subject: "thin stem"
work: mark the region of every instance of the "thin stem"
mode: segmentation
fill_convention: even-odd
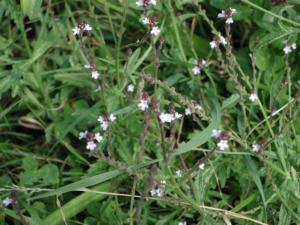
[[[227,215],[227,216],[231,216],[237,218],[250,221],[261,225],[269,225],[267,224],[262,222],[243,215],[241,214],[226,210],[218,208],[211,207],[203,205],[197,205],[197,208],[211,211],[220,212]],[[89,192],[104,195],[115,196],[128,197],[132,197],[132,195],[130,194],[119,193],[107,192],[98,191],[86,188],[82,188],[77,190],[77,191],[84,192]],[[147,197],[147,199],[161,201],[175,203],[188,206],[191,206],[191,204],[187,202],[181,201],[175,199],[165,198],[151,197]],[[136,195],[133,196],[136,198],[142,198],[142,196]]]
[[[172,5],[171,0],[168,0],[168,8],[171,16],[172,22],[172,24],[174,28],[175,35],[180,52],[184,60],[187,61],[187,60],[184,50],[180,36],[176,21],[176,20],[173,9],[172,10]]]
[[[300,26],[300,23],[296,22],[286,18],[274,13],[259,6],[254,3],[253,3],[248,0],[242,0],[240,1],[258,10],[268,14],[274,17],[291,24],[295,26]]]

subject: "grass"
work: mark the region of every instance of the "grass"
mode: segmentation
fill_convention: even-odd
[[[10,198],[13,202],[7,206],[1,203],[0,224],[44,224],[48,225],[73,224],[181,224],[258,224],[300,224],[300,197],[299,160],[300,146],[299,93],[298,37],[300,22],[297,1],[291,0],[278,5],[273,1],[249,0],[199,0],[157,0],[156,6],[150,5],[146,10],[136,5],[135,0],[112,1],[104,0],[70,1],[19,1],[2,0],[0,4],[1,31],[0,40],[0,199]],[[86,139],[79,139],[80,132],[90,130],[88,139],[95,141],[93,134],[99,132],[103,138],[94,151],[86,150]],[[150,34],[151,28],[141,22],[142,15],[154,17],[161,32],[156,36]],[[234,23],[229,25],[217,14],[230,7],[238,11],[233,17]],[[170,123],[161,123],[160,115],[174,110],[184,116]],[[79,24],[80,18],[92,27],[92,31],[73,35],[72,29]],[[104,131],[97,120],[100,115],[105,117],[107,113],[114,114],[117,120],[108,122],[108,129]],[[219,33],[226,38],[227,43],[211,50],[210,43]],[[201,75],[195,76],[193,71],[195,59],[206,59],[206,65],[201,67]],[[284,54],[285,40],[298,46],[288,54]],[[141,99],[148,101],[148,109],[141,111],[138,106]],[[211,136],[214,129],[225,130],[218,139]],[[228,140],[229,148],[221,151],[219,143]],[[248,97],[255,91],[259,99],[253,103]],[[91,76],[93,70],[98,71],[101,77],[95,80]],[[254,152],[252,147],[255,143],[260,145],[260,152]],[[134,92],[127,92],[128,84],[134,84]],[[191,109],[191,115],[185,115],[185,109]],[[92,68],[83,68],[88,63]]]

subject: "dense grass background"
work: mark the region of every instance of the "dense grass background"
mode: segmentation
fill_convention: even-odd
[[[300,167],[299,64],[300,57],[297,49],[285,57],[283,40],[299,44],[300,20],[299,0],[280,1],[258,0],[157,0],[157,5],[150,7],[147,13],[155,17],[161,30],[159,37],[149,36],[147,27],[141,23],[143,8],[136,5],[134,0],[89,0],[83,1],[1,0],[0,5],[0,160],[0,198],[12,197],[15,203],[7,207],[1,205],[0,224],[36,224],[47,225],[70,224],[177,224],[184,221],[188,224],[300,224],[300,195],[299,172]],[[144,114],[136,107],[142,90],[147,92],[151,98],[156,97],[161,111],[167,111],[171,102],[180,114],[195,101],[204,109],[170,124],[160,125],[152,107]],[[105,139],[94,153],[86,150],[85,141],[78,139],[79,133],[85,130],[100,132]],[[211,137],[212,130],[217,128],[228,131],[230,148],[225,151],[216,150],[217,141]],[[90,35],[83,36],[82,42],[71,32],[80,17],[94,28]],[[101,131],[97,117],[106,113],[114,113],[117,118],[106,132]],[[217,18],[218,12],[229,7],[235,8],[234,23],[226,28],[224,20]],[[209,44],[218,31],[227,38],[228,44],[212,51]],[[204,58],[207,62],[200,76],[193,76],[193,59]],[[150,197],[150,190],[159,184],[162,179],[166,181],[163,197]],[[100,80],[92,79],[89,71],[83,66],[90,61],[94,62],[100,74]],[[253,89],[257,90],[259,100],[255,104],[248,99]],[[265,143],[260,153],[253,152],[251,147],[253,143]],[[129,93],[126,88],[130,84],[135,84],[135,92]],[[182,170],[182,177],[175,177],[176,170]],[[198,168],[200,163],[205,163],[204,171]]]

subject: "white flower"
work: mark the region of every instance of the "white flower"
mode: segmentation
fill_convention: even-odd
[[[98,72],[99,71],[93,70],[91,74],[93,79],[98,79],[100,75]]]
[[[103,137],[99,134],[101,133],[95,133],[95,139],[98,143],[102,141],[103,139]]]
[[[283,50],[286,55],[287,55],[292,52],[292,51],[296,49],[296,44],[294,43],[289,43],[286,41],[284,41],[285,45],[284,49]]]
[[[139,6],[143,6],[143,2],[144,4],[143,0],[138,0],[137,2],[136,0],[136,5]]]
[[[233,14],[237,13],[236,12],[236,9],[230,8],[226,10],[222,10],[221,13],[218,14],[218,18],[225,18],[226,20],[226,24],[232,24],[233,22],[233,17],[232,19]]]
[[[195,75],[199,75],[201,72],[201,68],[199,66],[195,66],[192,70],[194,74]]]
[[[203,163],[202,163],[199,165],[199,169],[202,170],[206,169],[205,168],[205,164]]]
[[[160,119],[162,123],[170,123],[175,119],[173,114],[167,113],[161,113],[159,116]]]
[[[252,92],[252,93],[249,97],[249,98],[252,102],[256,102],[258,99],[258,94],[257,96],[256,92]]]
[[[89,69],[93,68],[92,67],[90,64],[86,64],[85,63],[84,68]]]
[[[219,34],[220,42],[221,43],[224,45],[228,44],[227,43],[226,39],[222,36],[220,35]]]
[[[88,24],[85,24],[84,29],[86,31],[92,31],[92,27]]]
[[[149,18],[148,17],[144,17],[142,20],[142,23],[145,24],[149,24]]]
[[[222,132],[222,130],[217,129],[213,129],[212,132],[212,136],[216,138],[219,138]]]
[[[100,90],[102,89],[100,85],[97,85],[99,86],[95,89],[95,93],[96,92],[102,91]]]
[[[85,132],[80,132],[79,135],[79,139],[83,139],[87,137],[87,135],[88,131],[83,131]]]
[[[100,124],[101,128],[105,131],[107,130],[109,125],[107,119],[106,120],[103,116],[99,116],[97,120],[99,120],[97,121],[101,123]]]
[[[253,144],[252,147],[253,152],[259,152],[261,149],[261,145],[257,144]]]
[[[156,196],[156,189],[151,189],[150,192],[151,197],[152,196]]]
[[[178,177],[182,177],[182,171],[181,170],[177,170],[175,173],[175,176]]]
[[[225,16],[225,10],[222,10],[221,13],[219,13],[217,17],[220,18],[225,18],[226,14]]]
[[[202,106],[201,106],[198,104],[195,105],[195,110],[202,111],[203,110]]]
[[[160,30],[157,26],[153,26],[150,32],[150,34],[157,36],[160,32]]]
[[[185,115],[191,115],[192,114],[192,110],[190,108],[186,108],[185,111]]]
[[[72,29],[73,33],[73,35],[79,35],[80,34],[80,30],[79,27],[76,26],[76,27]]]
[[[114,114],[110,114],[109,116],[109,120],[112,121],[112,122],[116,120],[116,116]]]
[[[177,112],[175,112],[175,117],[176,119],[180,119],[182,116],[183,115]]]
[[[10,205],[13,203],[13,199],[9,197],[6,197],[2,202],[5,207],[9,206]]]
[[[163,190],[161,188],[157,188],[156,191],[156,196],[158,197],[162,197],[163,195]]]
[[[105,121],[104,120],[103,116],[99,116],[97,120],[97,121],[101,123]]]
[[[187,225],[187,224],[184,220],[183,222],[179,222],[178,225]]]
[[[154,188],[150,190],[150,195],[154,197],[162,197],[163,195],[163,189],[158,187],[159,188]]]
[[[95,150],[97,146],[96,145],[93,141],[88,141],[87,144],[86,149],[92,151],[94,151]]]
[[[210,45],[213,50],[215,48],[220,44],[226,45],[227,43],[226,39],[221,35],[217,35],[219,36],[216,36],[212,39],[214,40],[210,42]]]
[[[100,125],[103,130],[106,131],[108,129],[108,125],[109,126],[107,121],[103,121]]]
[[[217,45],[216,41],[211,41],[210,43],[210,47],[213,49],[217,47]]]
[[[146,111],[144,110],[148,109],[149,105],[148,106],[148,101],[143,99],[142,98],[138,104],[138,108],[142,111]]]
[[[164,187],[166,183],[166,180],[161,180],[160,182]]]
[[[155,5],[156,5],[156,0],[150,0],[150,4]]]
[[[232,24],[233,22],[233,21],[232,17],[230,17],[226,19],[226,24]]]
[[[129,84],[127,87],[127,91],[130,92],[134,92],[135,87],[134,86],[133,84]]]
[[[228,141],[226,140],[220,140],[217,145],[221,151],[226,150],[224,149],[228,149],[229,145],[228,147]]]
[[[96,145],[93,141],[88,141],[87,144],[86,149],[92,151],[94,151],[95,150],[97,146]]]

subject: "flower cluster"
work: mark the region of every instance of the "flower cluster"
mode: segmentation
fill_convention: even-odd
[[[156,187],[150,190],[150,195],[153,197],[162,197],[164,193],[166,182],[167,181],[163,180],[157,185],[156,186]]]
[[[230,9],[222,10],[221,13],[218,14],[218,18],[223,18],[225,19],[225,23],[228,24],[232,24],[233,22],[233,18],[232,18],[235,13],[236,13],[236,9],[232,8],[228,8]]]
[[[163,123],[170,123],[177,119],[180,119],[182,116],[183,115],[176,112],[174,113],[161,113],[159,117],[159,118],[162,124]]]
[[[14,203],[16,202],[13,198],[9,197],[6,197],[2,202],[2,204],[6,207],[8,207],[10,205],[16,204]]]
[[[202,163],[199,165],[199,169],[202,170],[206,169],[205,168],[205,164],[203,163]]]
[[[217,47],[221,44],[226,45],[227,43],[226,39],[221,35],[216,35],[212,38],[214,39],[210,42],[210,47],[213,49]]]
[[[138,108],[142,111],[146,111],[149,107],[149,101],[150,101],[148,93],[144,92],[141,97],[137,106],[138,106]]]
[[[228,138],[229,138],[228,132],[217,129],[213,129],[212,132],[212,136],[216,138],[219,141],[217,145],[220,150],[223,151],[229,148],[228,142]]]
[[[192,70],[194,75],[200,75],[201,73],[201,69],[206,63],[206,61],[202,59],[198,59],[200,60],[195,60],[194,62],[194,66]]]
[[[250,97],[249,95],[249,100],[253,102],[257,102],[259,99],[257,93],[255,89],[254,88],[251,92]]]
[[[97,147],[97,143],[100,143],[103,139],[104,138],[100,135],[101,134],[97,132],[97,133],[86,131],[82,132],[80,132],[79,137],[79,139],[86,139],[87,141],[86,149],[90,151],[92,151],[96,150]]]
[[[178,177],[182,177],[182,171],[181,170],[177,170],[175,173],[175,176]]]
[[[94,79],[98,79],[100,75],[96,68],[96,65],[94,64],[87,64],[84,66],[86,69],[90,69],[92,78]]]
[[[80,21],[77,26],[76,26],[72,29],[73,33],[73,35],[75,35],[82,36],[84,32],[88,32],[88,33],[92,31],[92,27],[88,24],[84,24],[83,21]]]
[[[286,40],[283,42],[285,44],[285,48],[284,46],[283,50],[285,54],[286,55],[290,54],[293,50],[296,50],[296,45],[295,43],[291,43]]]
[[[148,25],[149,29],[151,35],[157,36],[160,32],[160,30],[158,26],[157,25],[156,18],[152,16],[148,16],[147,13],[148,9],[150,5],[156,5],[156,0],[139,0],[135,3],[139,6],[143,6],[144,8],[144,15],[141,21],[142,21],[143,24]]]
[[[257,153],[262,151],[266,146],[267,145],[267,141],[266,140],[262,140],[259,144],[255,143],[252,144],[252,151]]]
[[[138,0],[136,3],[137,6],[141,6],[145,8],[146,9],[151,5],[156,5],[156,0]]]
[[[257,144],[253,143],[255,144],[252,144],[252,148],[253,152],[259,152],[261,149],[261,145]]]
[[[129,84],[127,87],[127,92],[131,92],[130,93],[134,92],[134,91],[135,88],[133,84]]]
[[[183,221],[184,222],[179,222],[178,225],[187,225],[187,222]]]
[[[193,100],[193,104],[187,108],[185,110],[185,115],[187,116],[192,115],[193,112],[199,111],[199,112],[203,110],[202,105],[201,107],[198,103],[197,105]]]
[[[97,119],[100,124],[101,128],[105,131],[108,129],[109,125],[109,123],[114,121],[116,120],[116,116],[112,114],[105,114],[103,115],[98,117],[98,119]]]
[[[92,27],[88,24],[86,24],[84,23],[82,18],[79,18],[78,25],[74,28],[72,29],[73,33],[73,35],[78,36],[80,39],[82,44],[82,37],[85,32],[88,34],[90,34],[92,30]],[[93,63],[89,63],[85,65],[84,64],[84,68],[89,69],[91,72],[91,77],[94,79],[99,79],[100,75],[96,68],[96,65]],[[89,58],[88,56],[87,58]]]
[[[160,30],[158,26],[157,27],[157,22],[155,18],[156,17],[147,17],[147,16],[143,18],[142,21],[143,24],[148,25],[150,32],[151,35],[157,36],[160,32]]]

